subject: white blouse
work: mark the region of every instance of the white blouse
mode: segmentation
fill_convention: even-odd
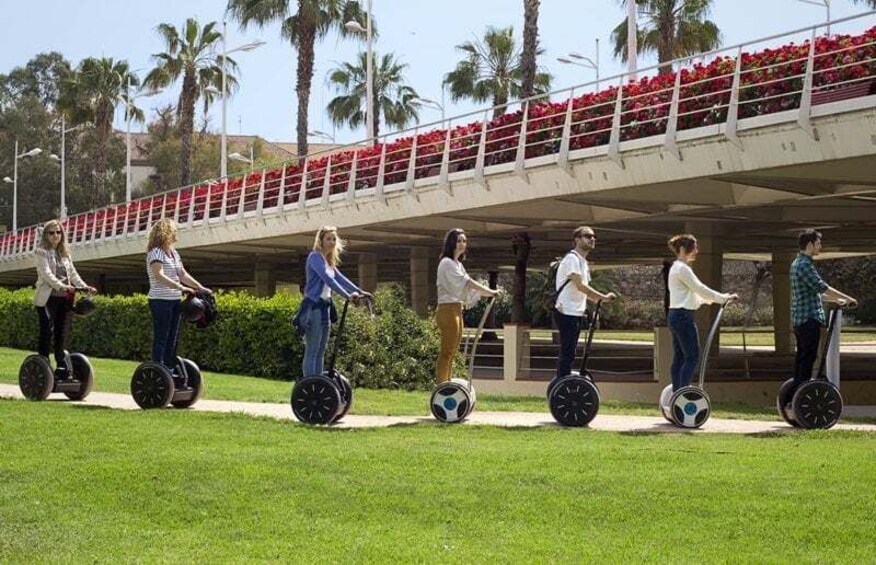
[[[451,303],[467,303],[467,294],[466,285],[470,278],[461,262],[452,259],[448,257],[443,257],[439,263],[437,270],[437,300],[438,304]]]
[[[697,310],[703,303],[716,303],[723,302],[729,299],[730,295],[714,291],[699,280],[689,265],[680,260],[676,260],[671,267],[668,278],[668,286],[670,295],[669,308],[674,309],[681,308],[689,310]]]

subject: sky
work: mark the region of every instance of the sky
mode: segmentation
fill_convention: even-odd
[[[0,73],[5,73],[43,51],[57,50],[75,65],[88,56],[105,56],[128,60],[132,69],[142,69],[142,75],[152,67],[151,55],[164,49],[155,29],[162,22],[181,26],[189,16],[204,22],[224,19],[225,0],[43,0],[37,16],[31,3],[0,0],[0,9],[5,23],[0,41]],[[518,36],[522,32],[523,0],[373,0],[373,12],[381,34],[374,45],[378,53],[392,51],[407,65],[406,80],[422,97],[441,101],[441,79],[462,58],[454,46],[480,36],[488,25],[503,27],[513,25]],[[228,133],[255,134],[272,141],[296,141],[295,51],[280,37],[279,26],[241,30],[235,22],[228,21],[228,48],[259,39],[268,43],[255,51],[234,54],[240,67],[241,88],[228,102]],[[538,64],[554,75],[554,90],[591,82],[595,77],[592,69],[561,64],[555,59],[574,50],[595,59],[597,38],[600,43],[600,66],[603,79],[623,71],[623,65],[611,55],[610,33],[625,15],[619,0],[542,0],[539,24],[540,44],[545,51]],[[711,18],[723,31],[723,45],[732,46],[826,21],[825,9],[795,0],[715,0]],[[324,108],[335,94],[326,84],[326,75],[342,61],[352,61],[364,44],[329,35],[316,48],[316,66],[310,105],[310,129],[334,133],[338,142],[354,142],[365,137],[364,131],[334,130]],[[178,83],[159,96],[139,101],[148,114],[161,105],[176,103],[180,87]],[[850,0],[832,0],[832,20],[859,13],[866,9]],[[448,95],[445,106],[448,117],[474,111],[483,106],[467,102],[451,103]],[[857,32],[876,24],[876,17],[835,26],[835,31]],[[216,103],[210,114],[210,129],[220,130],[220,105]],[[421,123],[440,120],[439,111],[422,107]],[[641,57],[639,68],[655,64],[654,57]],[[125,128],[119,109],[115,126]]]

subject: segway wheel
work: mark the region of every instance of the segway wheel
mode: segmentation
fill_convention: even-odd
[[[710,400],[706,392],[698,387],[694,386],[685,386],[673,393],[669,401],[669,407],[671,411],[672,421],[676,426],[693,429],[701,427],[709,418],[711,409]]]
[[[160,364],[152,362],[146,362],[137,367],[132,377],[131,384],[131,393],[137,405],[144,409],[160,408],[166,406],[171,400],[175,391],[175,387],[171,373],[167,368]]]
[[[674,423],[669,409],[669,405],[670,399],[672,395],[672,385],[667,385],[661,392],[659,399],[659,406],[661,413],[666,420],[671,423]]]
[[[795,427],[801,427],[791,413],[790,407],[792,398],[789,398],[789,392],[793,385],[793,379],[787,379],[780,387],[776,399],[776,404],[777,410],[781,418],[787,423]]]
[[[600,406],[600,397],[598,389],[592,381],[584,377],[574,375],[570,375],[559,380],[551,389],[551,393],[548,402],[551,413],[555,420],[563,426],[576,427],[583,427],[590,423],[597,414]]]
[[[353,390],[349,380],[344,376],[337,372],[333,377],[339,392],[341,400],[341,405],[338,413],[332,421],[332,423],[336,422],[343,418],[349,411],[353,402]]]
[[[51,367],[47,359],[39,355],[29,355],[22,364],[19,373],[19,385],[22,393],[27,399],[38,401],[45,400],[53,390],[54,386],[54,375]]]
[[[179,360],[185,367],[186,374],[188,375],[188,386],[194,390],[191,398],[185,400],[171,401],[171,405],[176,408],[189,408],[199,401],[203,396],[205,389],[205,382],[198,365],[189,359],[179,358]]]
[[[462,379],[453,379],[436,385],[430,397],[430,407],[432,415],[438,420],[445,423],[458,423],[465,419],[471,412],[476,401],[473,388],[469,389],[469,383]]]
[[[86,398],[92,390],[93,386],[93,368],[88,358],[84,355],[80,353],[72,353],[70,356],[72,367],[72,377],[80,382],[80,389],[76,392],[65,392],[65,395],[71,400],[80,401]]]
[[[842,415],[843,403],[841,395],[836,386],[825,380],[812,380],[800,385],[794,395],[792,402],[792,408],[794,417],[800,426],[805,429],[827,429],[833,427]]]
[[[323,375],[306,377],[296,382],[291,395],[291,404],[294,416],[301,422],[308,424],[327,424],[333,422],[338,414],[341,407],[341,394],[336,385]]]

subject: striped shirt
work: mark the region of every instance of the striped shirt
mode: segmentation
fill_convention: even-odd
[[[175,288],[168,285],[156,277],[151,269],[151,265],[156,262],[161,263],[163,274],[178,284],[181,281],[179,276],[183,266],[180,256],[175,249],[169,254],[159,247],[155,247],[148,251],[146,258],[147,270],[150,286],[148,298],[152,299],[169,300],[181,300],[181,292]]]
[[[828,290],[828,285],[820,276],[815,268],[813,258],[803,253],[799,253],[790,268],[791,298],[791,314],[793,327],[797,327],[812,319],[824,325],[825,317],[821,295]]]

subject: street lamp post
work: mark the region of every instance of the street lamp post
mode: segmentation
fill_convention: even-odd
[[[827,21],[828,22],[826,30],[829,37],[831,33],[830,23],[831,19],[831,0],[796,0],[799,2],[806,3],[812,5],[823,7],[825,8]]]
[[[320,130],[315,130],[308,132],[308,136],[320,138],[324,139],[331,142],[332,144],[336,143],[334,136]]]
[[[372,22],[371,11],[372,13],[372,0],[368,0],[367,4],[366,27],[365,29],[358,22],[350,21],[345,23],[345,27],[348,31],[366,34],[367,47],[366,54],[367,59],[366,64],[366,114],[367,134],[368,140],[373,140],[374,136],[374,115],[373,84],[374,80],[373,73],[373,45]]]
[[[637,76],[637,24],[636,20],[637,14],[637,4],[636,0],[626,0],[628,30],[627,39],[628,61],[628,72],[630,81],[636,80]]]
[[[424,106],[439,110],[441,114],[442,127],[444,127],[445,121],[445,109],[444,105],[434,100],[427,98],[417,97],[419,98],[414,98],[409,101],[409,104],[416,106]]]
[[[17,192],[18,170],[18,161],[23,158],[38,156],[43,150],[39,148],[34,148],[20,154],[18,152],[19,144],[16,138],[14,148],[13,178],[4,177],[4,182],[13,184],[13,209],[12,213],[13,219],[12,233],[17,232]]]
[[[226,60],[229,55],[236,52],[251,51],[265,44],[266,42],[259,40],[231,49],[227,49],[226,39],[227,35],[227,23],[223,21],[222,44],[222,52],[219,54],[221,58],[221,88],[222,108],[221,117],[222,129],[220,149],[221,159],[221,163],[220,176],[224,179],[227,175],[227,160],[229,156],[227,154],[227,79]],[[209,90],[215,92],[215,88]]]
[[[596,82],[595,86],[597,91],[599,90],[600,80],[599,47],[599,39],[596,39],[596,50],[595,61],[589,57],[576,52],[569,53],[567,57],[558,57],[557,61],[564,64],[573,65],[593,69],[596,75]]]
[[[250,146],[250,155],[249,160],[243,155],[238,152],[234,152],[227,155],[227,158],[236,161],[246,163],[252,166],[254,162],[254,157],[253,146]]]
[[[126,203],[130,203],[132,199],[131,149],[131,124],[134,105],[134,101],[143,98],[154,96],[161,93],[163,90],[155,90],[142,93],[132,97],[130,92],[131,88],[131,77],[129,74],[127,78],[126,96],[119,99],[125,104],[126,124],[126,197],[125,199]]]
[[[79,125],[67,128],[64,113],[61,116],[61,143],[60,156],[51,153],[50,158],[60,163],[60,186],[61,190],[60,199],[60,209],[59,214],[61,220],[65,219],[67,215],[66,198],[66,175],[65,171],[66,151],[66,134],[82,127],[82,125]]]

